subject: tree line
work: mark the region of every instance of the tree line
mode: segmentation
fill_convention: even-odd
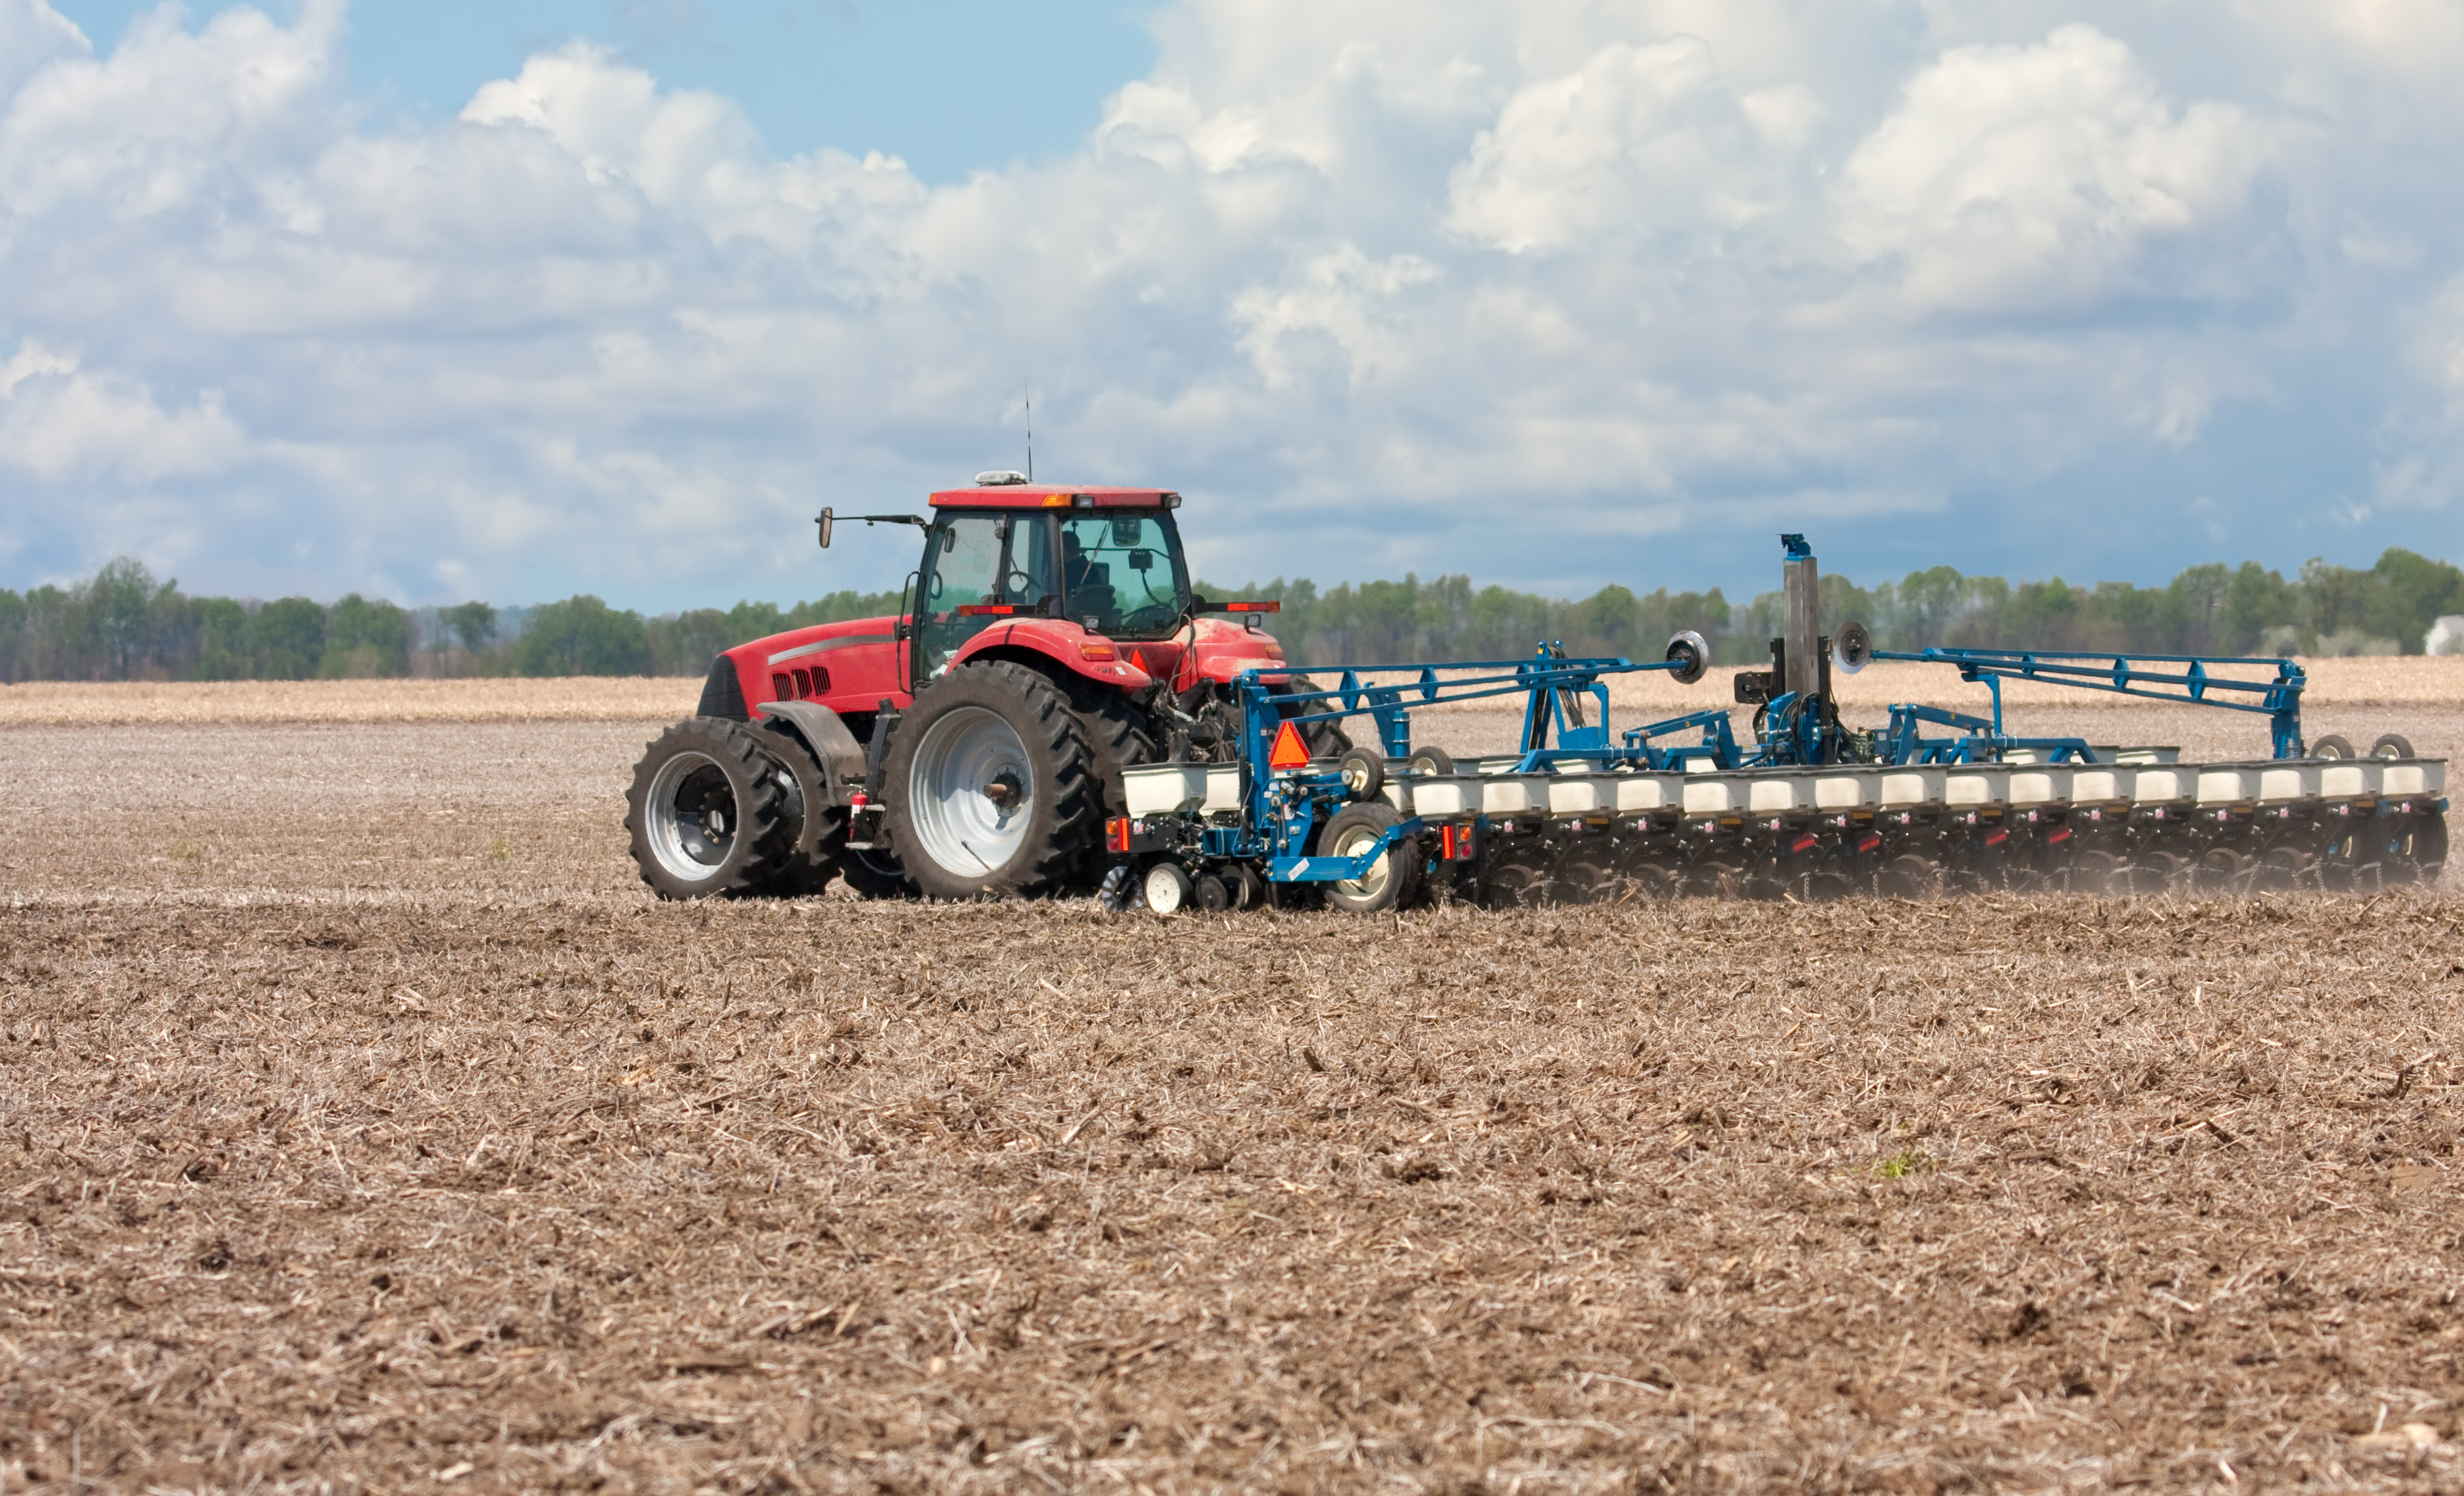
[[[79,584],[0,591],[0,680],[213,680],[465,675],[702,675],[720,649],[794,627],[895,613],[900,594],[842,591],[789,606],[753,602],[649,617],[585,594],[526,609],[480,603],[412,609],[352,593],[330,605],[298,596],[270,602],[190,596],[124,557]],[[2183,654],[2419,654],[2436,619],[2464,612],[2464,570],[2404,549],[2389,549],[2367,570],[2307,562],[2292,579],[2255,563],[2191,566],[2162,586],[2022,582],[1935,567],[1868,588],[1836,574],[1820,580],[1824,625],[1860,618],[1883,649],[1930,644]],[[1281,601],[1271,627],[1296,664],[1410,662],[1523,658],[1542,640],[1562,641],[1572,653],[1656,659],[1677,630],[1702,632],[1722,663],[1757,662],[1780,628],[1781,595],[1773,590],[1734,605],[1719,590],[1639,593],[1616,583],[1576,601],[1474,585],[1466,574],[1343,584],[1322,591],[1309,580],[1198,589],[1214,598]]]

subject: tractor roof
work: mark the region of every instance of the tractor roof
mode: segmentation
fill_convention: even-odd
[[[933,492],[928,500],[935,508],[1023,509],[1114,508],[1177,508],[1181,496],[1176,492],[1146,488],[1093,487],[1008,482]]]

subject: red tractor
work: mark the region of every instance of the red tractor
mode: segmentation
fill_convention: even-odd
[[[1211,603],[1194,594],[1169,490],[1036,485],[1012,473],[989,473],[972,487],[931,494],[931,515],[847,516],[848,522],[913,524],[924,531],[924,550],[898,616],[809,627],[737,646],[714,662],[694,717],[664,732],[637,764],[626,818],[641,876],[662,898],[812,893],[839,875],[859,894],[971,898],[1093,889],[1106,869],[1103,824],[1122,809],[1121,769],[1148,761],[1229,761],[1235,755],[1240,715],[1226,685],[1238,671],[1279,667],[1283,649],[1258,624],[1274,603]],[[1331,724],[1315,724],[1312,751],[1332,756],[1350,746]],[[819,516],[820,544],[830,545],[834,515]]]

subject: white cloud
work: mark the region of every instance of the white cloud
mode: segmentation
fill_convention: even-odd
[[[203,390],[188,409],[165,411],[143,383],[125,376],[84,372],[77,360],[28,341],[0,369],[0,461],[43,479],[84,479],[107,475],[139,484],[225,472],[242,461],[247,445],[243,434],[225,410],[219,390]]]
[[[1907,293],[1918,305],[1967,310],[2085,307],[2133,284],[2149,240],[2221,223],[2238,212],[2268,152],[2267,133],[2233,105],[2207,101],[2177,111],[2123,43],[2087,26],[2068,26],[2035,45],[1964,47],[1945,55],[1907,84],[1901,106],[1848,158],[1843,174],[1843,233],[1859,252],[1903,262]]]
[[[1736,230],[1771,209],[1780,189],[1770,139],[1801,143],[1816,107],[1802,90],[1770,90],[1750,107],[1726,85],[1708,45],[1691,36],[1647,46],[1611,44],[1574,72],[1527,84],[1507,99],[1493,129],[1483,132],[1453,180],[1448,224],[1458,231],[1508,251],[1558,250]]]
[[[587,42],[539,55],[437,123],[376,125],[341,81],[340,0],[312,0],[288,26],[241,6],[194,28],[164,10],[100,55],[38,0],[0,0],[0,348],[15,347],[0,409],[0,555],[59,576],[130,546],[125,516],[146,516],[189,583],[338,589],[385,576],[515,603],[580,588],[664,607],[887,583],[911,561],[877,545],[810,555],[803,517],[829,495],[903,508],[924,485],[1019,460],[1021,385],[1036,388],[1042,471],[1180,487],[1202,568],[1217,576],[1460,570],[1523,585],[1761,583],[1765,529],[1812,528],[1835,569],[1915,565],[2142,576],[2204,557],[2212,537],[2192,495],[2231,495],[2237,536],[2277,535],[2298,561],[2332,494],[2379,488],[2363,544],[2443,493],[2456,395],[2441,290],[2464,266],[2453,112],[2404,47],[2447,48],[2457,5],[2379,0],[2342,12],[2287,0],[2200,0],[2139,10],[2039,0],[1956,12],[1891,0],[1589,0],[1519,10],[1461,0],[1173,0],[1157,13],[1157,67],[1117,94],[1080,153],[929,188],[889,156],[771,156],[726,97],[673,89]],[[2002,511],[2055,495],[2069,520],[2025,555],[1994,554]],[[2300,438],[2243,452],[2254,429]]]

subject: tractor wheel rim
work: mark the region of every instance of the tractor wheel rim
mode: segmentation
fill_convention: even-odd
[[[688,882],[707,879],[726,863],[735,847],[738,831],[736,795],[725,770],[715,759],[697,752],[686,752],[670,759],[656,773],[646,803],[648,839],[654,856],[666,872]]]
[[[916,752],[908,788],[913,820],[922,853],[950,873],[962,877],[988,876],[1003,869],[1025,843],[1035,807],[1036,781],[1022,737],[998,714],[980,707],[961,707],[933,723]],[[1000,783],[1010,787],[998,801],[984,792]]]
[[[1362,899],[1372,899],[1381,893],[1391,873],[1391,852],[1380,854],[1362,877],[1354,880],[1340,880],[1338,885],[1348,895]],[[1362,856],[1383,834],[1379,829],[1367,825],[1358,825],[1346,830],[1337,838],[1334,852],[1337,857]]]

